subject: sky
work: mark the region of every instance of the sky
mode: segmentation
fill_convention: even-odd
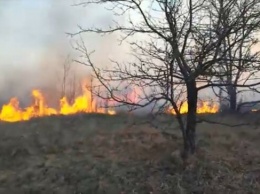
[[[21,97],[28,94],[32,88],[50,86],[57,78],[57,71],[69,53],[73,57],[77,57],[78,53],[72,48],[71,43],[74,41],[66,33],[76,32],[79,30],[78,25],[85,27],[99,26],[104,27],[110,25],[114,16],[108,11],[99,6],[92,6],[88,7],[78,6],[72,6],[76,0],[0,0],[0,69],[0,91],[1,95],[0,100],[0,105],[2,101],[6,102],[11,97],[16,96]],[[95,63],[107,66],[110,58],[123,59],[128,48],[123,47],[118,45],[116,34],[107,38],[102,38],[96,35],[89,35],[83,35],[85,43],[90,50],[95,49],[98,54],[93,58]],[[77,71],[81,74],[83,66]]]
[[[37,87],[45,83],[49,84],[48,80],[55,79],[56,73],[55,73],[57,65],[62,63],[66,56],[69,54],[73,56],[75,51],[70,44],[74,41],[65,33],[78,32],[78,25],[85,27],[96,25],[102,26],[107,25],[112,21],[112,17],[111,13],[99,7],[91,7],[73,6],[73,0],[0,0],[0,61],[0,86],[1,98],[9,99],[12,96],[22,95],[33,87]],[[96,49],[104,56],[115,55],[118,50],[111,49],[111,45],[116,44],[113,38],[105,39],[93,35],[84,36],[85,42],[90,49]],[[100,63],[106,63],[105,57],[99,57],[96,61]]]
[[[42,53],[43,53],[51,47],[62,47],[66,52],[66,49],[70,50],[69,39],[65,32],[74,32],[78,29],[77,25],[87,26],[93,23],[103,23],[109,18],[103,10],[97,11],[99,10],[88,9],[84,7],[79,7],[71,6],[74,1],[52,0],[0,0],[0,37],[1,35],[0,43],[2,47],[0,54],[1,60],[1,66],[5,63],[12,66],[19,66],[23,63],[27,63],[25,64],[35,66],[35,62],[37,62]]]

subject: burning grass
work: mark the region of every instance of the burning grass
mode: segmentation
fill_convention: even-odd
[[[105,114],[114,115],[118,112],[112,107],[118,106],[118,102],[117,102],[112,99],[98,99],[94,97],[90,91],[85,87],[85,83],[83,81],[82,88],[82,94],[77,96],[70,102],[68,100],[65,96],[57,100],[58,107],[54,108],[48,105],[48,99],[46,99],[44,94],[39,90],[36,89],[31,92],[32,99],[32,103],[26,107],[20,107],[20,103],[18,98],[16,97],[11,98],[8,102],[1,107],[0,112],[0,121],[12,122],[25,121],[33,119],[33,118],[50,116],[57,115],[70,115],[82,113],[100,113]],[[219,109],[219,105],[217,103],[206,101],[198,101],[197,113],[217,113]],[[127,94],[127,98],[130,102],[135,103],[139,102],[135,89]],[[187,102],[179,103],[179,110],[181,114],[185,114],[188,110],[188,106]],[[165,112],[172,114],[176,114],[172,108],[168,108]]]
[[[187,169],[183,171],[178,151],[182,144],[181,138],[178,129],[173,130],[176,126],[175,120],[164,117],[152,120],[147,117],[137,117],[122,115],[104,115],[92,114],[88,115],[72,115],[64,117],[53,117],[39,118],[21,123],[0,123],[0,193],[79,193],[113,193],[151,193],[155,194],[178,193],[260,193],[260,156],[259,147],[260,129],[249,126],[232,128],[202,123],[198,125],[198,141],[199,149],[195,157],[190,158]],[[236,117],[228,118],[219,118],[226,121],[235,121]],[[160,130],[150,125],[160,126]],[[209,117],[217,117],[216,114]]]
[[[76,97],[73,103],[69,103],[66,97],[62,97],[59,101],[59,108],[57,109],[48,106],[45,99],[43,94],[38,90],[32,90],[33,103],[25,108],[21,108],[19,104],[19,100],[15,97],[10,99],[8,103],[3,105],[2,109],[0,111],[0,120],[8,122],[12,122],[23,121],[29,120],[33,118],[40,117],[56,115],[69,115],[81,113],[103,113],[112,115],[116,112],[112,109],[107,109],[99,107],[96,100],[92,98],[91,92],[87,90],[83,90],[83,94]]]

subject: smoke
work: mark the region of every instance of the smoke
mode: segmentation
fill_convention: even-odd
[[[80,55],[72,47],[71,42],[79,39],[71,39],[65,32],[75,32],[79,30],[78,25],[85,27],[89,27],[95,25],[104,26],[109,25],[112,20],[111,13],[99,7],[91,8],[72,6],[73,1],[55,0],[19,0],[21,1],[12,0],[8,1],[0,1],[0,23],[1,27],[0,32],[0,43],[1,47],[0,58],[0,91],[1,95],[0,100],[0,105],[7,102],[12,97],[18,97],[22,103],[29,103],[30,91],[35,88],[43,89],[54,98],[54,93],[60,85],[60,80],[63,75],[63,66],[68,55],[72,61]],[[85,43],[90,50],[94,49],[98,50],[94,58],[94,62],[104,66],[109,64],[108,57],[121,56],[124,51],[116,46],[116,36],[102,38],[96,35],[81,35]],[[89,75],[89,69],[76,63],[72,63],[72,70],[78,82],[85,75]]]
[[[1,95],[0,100],[0,105],[7,102],[12,97],[18,97],[22,105],[30,103],[30,91],[35,88],[40,89],[47,95],[50,101],[56,101],[60,94],[61,82],[64,71],[63,68],[68,54],[71,60],[79,58],[82,53],[77,53],[72,46],[76,41],[80,41],[78,36],[74,38],[68,37],[67,32],[73,33],[79,30],[78,25],[84,28],[93,27],[93,26],[106,27],[112,24],[113,19],[119,20],[113,16],[111,12],[101,7],[94,5],[90,7],[72,6],[73,1],[55,0],[10,0],[6,1],[0,1],[0,62],[0,91]],[[81,37],[89,51],[95,50],[93,57],[93,62],[99,66],[104,67],[109,67],[110,63],[109,59],[114,59],[118,61],[126,61],[130,58],[126,54],[129,49],[128,45],[119,46],[117,40],[119,35],[115,34],[109,36],[101,37],[95,34],[82,34]],[[75,75],[77,83],[90,73],[90,69],[82,65],[75,63],[71,63],[72,67],[70,73]],[[208,94],[210,91],[203,91],[202,95]],[[152,105],[145,110],[150,112]],[[124,22],[124,18],[120,18],[120,22]]]

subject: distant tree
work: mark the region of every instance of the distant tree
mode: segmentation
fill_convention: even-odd
[[[108,35],[112,33],[118,33],[122,35],[121,43],[127,43],[131,46],[133,59],[123,63],[115,61],[111,61],[111,68],[101,68],[93,62],[91,55],[83,41],[79,42],[76,49],[84,54],[84,59],[77,60],[78,62],[91,67],[101,86],[105,88],[107,92],[95,92],[98,96],[105,99],[110,98],[122,105],[127,105],[135,107],[144,107],[153,103],[159,104],[162,109],[170,105],[174,110],[182,133],[184,144],[182,155],[184,160],[191,154],[195,153],[196,147],[195,137],[196,133],[198,92],[206,88],[235,85],[232,83],[219,83],[218,77],[221,72],[220,64],[226,61],[226,57],[236,47],[244,42],[244,40],[253,35],[249,30],[260,24],[256,19],[260,16],[259,10],[260,0],[192,0],[187,1],[179,0],[156,0],[152,1],[138,0],[86,0],[77,5],[85,5],[96,4],[105,5],[114,13],[114,17],[123,16],[129,20],[123,24],[116,22],[107,29],[101,28],[93,28],[85,29],[80,26],[80,31],[71,35],[94,32],[103,35]],[[119,95],[125,92],[129,86],[138,88],[138,94],[139,100],[134,102],[124,96]],[[186,115],[181,114],[179,109],[180,105],[186,98],[188,105],[188,111]],[[238,34],[242,29],[246,29],[247,33],[231,39],[229,44],[225,44],[226,40]],[[226,13],[233,6],[239,4],[235,11],[232,10],[232,16]],[[231,61],[237,61],[237,59],[230,58]],[[223,23],[225,20],[229,20],[227,24]],[[245,85],[236,84],[237,87]],[[246,24],[244,20],[248,21]]]
[[[221,46],[219,54],[223,56],[223,60],[219,61],[219,66],[213,68],[218,68],[216,76],[215,76],[223,86],[218,88],[219,92],[214,93],[221,98],[224,103],[228,102],[229,107],[229,111],[234,112],[239,110],[244,105],[249,104],[244,102],[239,103],[238,96],[244,92],[253,91],[250,87],[252,82],[259,82],[258,73],[260,69],[260,50],[254,51],[255,47],[259,44],[259,40],[256,35],[259,31],[260,18],[255,16],[259,11],[259,0],[245,1],[228,1],[218,0],[212,1],[210,9],[211,20],[217,20],[219,9],[222,5],[222,10],[223,14],[220,20],[220,26],[212,26],[212,30],[218,30],[214,28],[228,29],[236,18],[238,13],[245,10],[246,14],[240,16],[242,17],[240,22],[241,28],[225,37]],[[238,84],[243,85],[244,89],[239,89]],[[239,40],[239,43],[234,44],[235,40]],[[227,48],[229,52],[226,52]],[[254,86],[260,85],[258,84]]]
[[[61,65],[61,68],[58,73],[58,88],[60,91],[60,98],[66,96],[69,102],[71,103],[75,98],[78,91],[79,87],[81,84],[77,79],[75,69],[71,62],[73,62],[69,55],[68,55],[65,60]]]

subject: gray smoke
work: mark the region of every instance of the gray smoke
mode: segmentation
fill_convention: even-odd
[[[74,1],[54,0],[11,0],[7,1],[0,1],[0,56],[0,91],[1,95],[0,100],[0,105],[7,102],[11,97],[15,96],[19,98],[24,104],[28,103],[31,89],[36,88],[43,89],[46,91],[54,92],[62,75],[62,65],[69,54],[71,59],[78,57],[79,53],[75,52],[71,45],[71,39],[65,32],[74,32],[78,31],[78,25],[85,27],[89,27],[94,25],[107,26],[112,19],[112,15],[107,11],[101,8],[91,8],[71,6]],[[108,57],[117,55],[121,51],[117,46],[115,41],[117,37],[101,38],[96,35],[82,35],[83,38],[88,48],[98,50],[94,58],[95,62],[101,65],[108,65]],[[79,64],[72,64],[78,80],[89,73],[89,69]],[[79,40],[77,36],[73,41]]]

